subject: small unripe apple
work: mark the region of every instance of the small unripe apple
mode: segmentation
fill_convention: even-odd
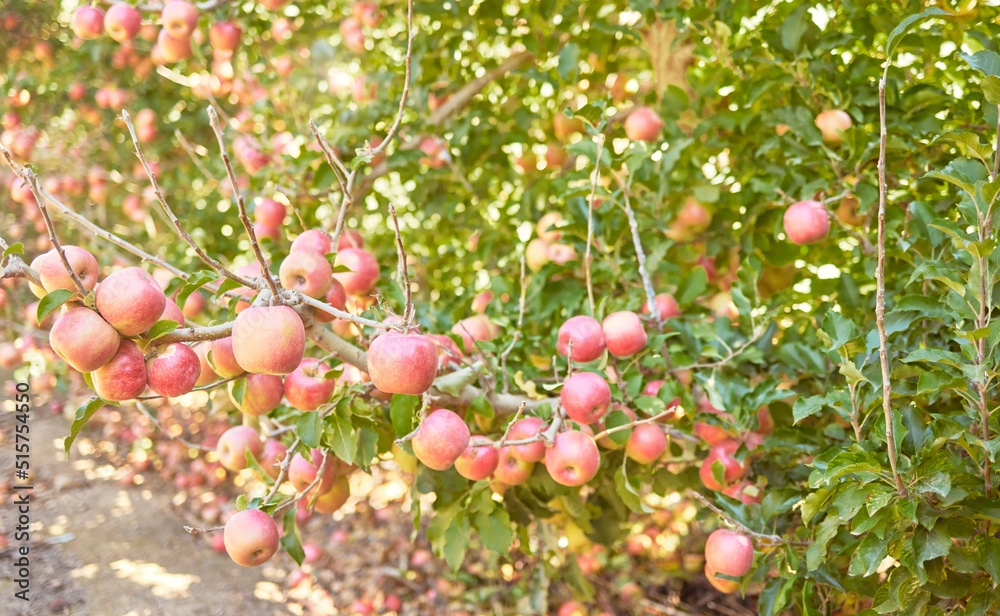
[[[511,486],[518,485],[525,482],[532,474],[534,467],[534,463],[519,459],[513,455],[514,446],[506,446],[501,448],[497,467],[493,475],[496,481],[505,486]],[[545,448],[543,444],[543,458]]]
[[[369,347],[367,358],[368,373],[376,387],[383,392],[416,395],[421,395],[430,388],[437,373],[437,348],[432,341],[419,334],[406,334],[391,331],[376,337]]]
[[[830,228],[829,216],[826,208],[821,202],[813,201],[799,201],[788,207],[784,215],[784,228],[789,241],[801,245],[816,243],[822,240],[828,235]]]
[[[630,113],[626,119],[624,125],[626,135],[628,139],[635,141],[643,141],[652,142],[657,140],[663,127],[663,122],[656,112],[648,107],[639,107]]]
[[[297,313],[290,306],[252,306],[239,314],[234,321],[232,332],[233,354],[239,365],[247,371],[260,374],[283,375],[294,371],[299,365],[303,357],[305,348],[305,333],[303,324]]]
[[[227,522],[224,532],[225,547],[227,552],[234,562],[240,565],[248,567],[258,566],[269,560],[277,550],[279,545],[279,532],[277,526],[272,518],[262,511],[254,509],[248,509],[237,513]]]
[[[583,432],[579,431],[560,432],[555,438],[553,446],[546,450],[545,459],[545,466],[553,480],[562,485],[569,486],[577,486],[585,484],[595,476],[600,464],[600,453],[592,438]]]
[[[256,416],[268,413],[276,408],[280,404],[283,394],[283,385],[281,377],[267,374],[247,374],[246,379],[246,389],[241,403],[237,403],[233,393],[236,381],[231,381],[227,387],[230,398],[238,409],[246,415]]]
[[[489,438],[477,435],[470,438],[469,445],[454,463],[457,472],[468,480],[477,481],[485,479],[492,475],[498,466],[499,458],[499,450],[493,446]],[[473,447],[477,444],[481,446]]]
[[[582,315],[578,315],[570,318],[561,326],[558,333],[557,352],[564,356],[569,356],[570,351],[569,346],[572,339],[572,361],[584,363],[595,360],[604,352],[606,345],[603,330],[600,323],[594,318]]]
[[[297,369],[284,378],[284,391],[287,401],[295,408],[304,411],[312,411],[329,401],[336,387],[336,382],[323,376],[330,370],[329,366],[313,358],[304,358]]]
[[[235,426],[225,431],[219,438],[217,445],[219,460],[223,467],[235,473],[248,468],[246,454],[248,450],[253,458],[259,460],[264,452],[264,445],[261,441],[259,433],[250,426]]]
[[[535,437],[546,428],[546,423],[539,417],[527,417],[521,419],[509,428],[507,441],[517,441]],[[546,447],[542,441],[533,443],[503,447],[514,457],[528,463],[533,463],[543,460]]]
[[[846,132],[852,125],[852,120],[849,114],[841,110],[824,110],[818,114],[815,120],[816,126],[820,129],[824,141],[833,144],[838,144],[843,141],[842,132]]]
[[[667,293],[659,293],[653,299],[661,321],[665,321],[666,319],[680,317],[682,314],[676,301],[672,295]],[[642,313],[646,314],[650,312],[647,301],[643,303]]]
[[[337,254],[335,265],[344,265],[352,271],[348,272],[339,272],[332,275],[344,286],[347,293],[351,295],[364,295],[370,292],[377,283],[380,276],[380,269],[377,261],[371,253],[361,248],[347,248],[340,250]]]
[[[190,38],[196,27],[199,17],[198,9],[192,4],[184,0],[168,0],[161,13],[161,19],[164,29],[172,38],[180,40]]]
[[[67,271],[57,250],[53,249],[40,257],[37,268],[38,273],[45,291],[50,292],[59,289],[66,289],[77,293],[79,289]],[[85,289],[92,290],[96,286],[99,272],[98,263],[95,257],[88,251],[80,247],[69,245],[63,245],[63,251],[70,266],[79,278]],[[35,268],[33,260],[31,267]]]
[[[85,307],[70,308],[57,319],[49,334],[49,342],[54,352],[79,372],[91,372],[108,363],[118,351],[120,340],[118,332],[105,321],[97,312]]]
[[[309,251],[296,251],[289,254],[282,262],[279,269],[279,278],[282,286],[288,289],[298,291],[312,298],[323,298],[333,282],[332,273],[332,268],[326,257],[318,253]]]
[[[560,396],[560,400],[567,415],[573,420],[582,424],[591,424],[603,418],[606,413],[611,402],[611,390],[606,380],[599,375],[591,372],[579,372],[574,374],[564,383]]]
[[[196,353],[185,344],[177,342],[161,348],[156,356],[146,361],[147,379],[147,384],[156,394],[167,397],[177,397],[190,392],[194,387],[200,375],[200,361]]]
[[[91,373],[95,391],[101,398],[111,401],[124,401],[133,399],[141,395],[147,386],[145,361],[143,353],[135,342],[123,338],[115,355],[110,361]]]
[[[127,4],[114,4],[108,10],[104,18],[104,26],[107,33],[113,40],[120,42],[130,41],[137,36],[141,28],[141,14],[138,9]]]
[[[743,477],[746,471],[746,467],[735,459],[734,455],[740,444],[734,440],[727,440],[713,447],[701,465],[699,475],[705,486],[716,491],[723,490],[726,486]],[[724,485],[717,482],[712,472],[712,466],[717,459],[724,467],[723,477]]]
[[[626,444],[626,455],[641,464],[651,464],[662,456],[667,446],[667,440],[663,426],[653,423],[635,425]]]
[[[464,421],[455,413],[446,409],[437,409],[424,419],[412,440],[413,451],[417,458],[428,467],[440,471],[450,468],[468,446],[470,439],[470,431]]]
[[[705,548],[705,556],[706,562],[714,571],[735,577],[746,575],[752,567],[754,551],[752,542],[744,535],[725,529],[718,529],[709,536]]]
[[[82,39],[87,40],[95,39],[100,37],[104,30],[104,20],[105,14],[101,9],[91,6],[80,6],[74,13],[71,24],[74,33]]]
[[[633,311],[619,311],[609,315],[602,321],[602,327],[607,348],[610,353],[617,357],[629,357],[643,350],[647,342],[647,335],[640,319]]]

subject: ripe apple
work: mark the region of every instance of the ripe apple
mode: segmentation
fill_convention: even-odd
[[[540,271],[549,261],[549,250],[550,246],[549,242],[539,238],[537,238],[530,241],[525,249],[525,259],[527,267],[534,272]]]
[[[165,294],[150,274],[137,267],[128,267],[113,273],[102,281],[95,291],[96,307],[101,314],[118,332],[127,337],[136,336],[146,331],[155,324],[163,313],[166,302]]]
[[[104,20],[105,14],[101,9],[91,6],[81,6],[74,12],[71,23],[71,27],[76,35],[85,40],[89,40],[99,38],[104,30]]]
[[[141,28],[142,17],[138,9],[127,4],[113,4],[106,13],[104,19],[104,26],[107,33],[113,40],[120,42],[130,41],[137,36]]]
[[[788,207],[784,215],[784,228],[789,241],[801,245],[816,243],[822,240],[828,235],[830,228],[830,222],[827,209],[821,202],[813,201],[799,201]]]
[[[507,441],[517,441],[535,437],[546,428],[546,423],[539,417],[524,417],[509,428]],[[539,441],[533,443],[504,447],[503,450],[509,450],[510,455],[520,460],[531,464],[541,461],[545,455],[545,446],[543,442]]]
[[[292,243],[290,248],[290,252],[305,251],[315,252],[324,255],[333,252],[332,247],[332,239],[326,232],[320,229],[310,229],[298,235]]]
[[[598,374],[591,372],[579,372],[574,374],[564,383],[560,396],[561,403],[570,419],[582,424],[590,424],[600,420],[606,414],[611,401],[611,392],[607,381]]]
[[[619,311],[609,315],[602,321],[602,327],[608,351],[616,357],[629,357],[639,352],[645,347],[647,340],[647,335],[640,319],[633,311]]]
[[[773,418],[768,406],[764,405],[758,409],[757,415],[758,421],[758,427],[755,431],[761,435],[767,435],[772,433],[775,426]]]
[[[417,458],[429,468],[440,471],[450,468],[468,446],[470,441],[470,431],[464,420],[455,413],[446,409],[437,409],[428,415],[421,424],[412,440],[413,451]]]
[[[322,478],[317,485],[318,491],[321,495],[331,488],[338,475],[339,465],[336,458],[324,453],[319,449],[311,449],[311,459],[307,459],[300,454],[295,454],[288,469],[288,480],[295,489],[301,492],[305,490],[316,480],[320,468],[323,464],[324,455],[326,455],[326,462]]]
[[[159,349],[158,354],[146,361],[147,384],[156,394],[168,397],[176,397],[188,393],[192,390],[200,375],[200,361],[196,353],[188,346],[178,342]]]
[[[204,295],[199,291],[195,291],[186,298],[182,310],[182,315],[187,319],[194,319],[201,315],[205,305]]]
[[[679,242],[690,241],[709,227],[712,219],[711,213],[693,197],[689,197],[675,219],[671,223],[666,233],[667,237]]]
[[[354,3],[352,7],[352,15],[367,27],[372,28],[378,25],[381,17],[378,13],[378,7],[375,2],[368,0],[363,0]]]
[[[737,592],[740,587],[739,583],[734,581],[715,577],[717,572],[706,562],[704,569],[705,575],[713,587],[720,592],[727,594]]]
[[[582,315],[569,318],[558,330],[557,352],[565,357],[570,354],[569,346],[572,339],[572,360],[576,362],[585,363],[599,358],[606,348],[604,333],[600,323],[594,318]]]
[[[248,509],[237,513],[227,522],[224,532],[225,547],[227,552],[234,562],[245,567],[251,567],[258,566],[270,559],[277,550],[279,545],[279,531],[273,519],[265,513],[256,509]]]
[[[585,484],[595,476],[600,464],[600,454],[596,444],[590,436],[580,431],[569,431],[560,433],[555,437],[553,446],[546,450],[544,463],[552,479],[563,486],[577,486]]]
[[[232,332],[233,354],[238,364],[246,371],[260,374],[279,375],[288,374],[297,368],[302,360],[305,348],[305,333],[303,324],[297,313],[291,307],[280,305],[250,307],[239,314],[234,321]]]
[[[462,338],[466,352],[471,352],[476,349],[475,341],[491,341],[497,336],[500,330],[499,326],[491,322],[487,316],[483,314],[478,314],[461,320],[452,327],[451,331]]]
[[[405,334],[394,331],[390,331],[377,337],[371,344],[368,351],[367,360],[368,373],[376,387],[383,392],[416,395],[422,394],[431,387],[437,372],[437,348],[432,341],[420,334]]]
[[[213,24],[209,31],[209,40],[213,50],[231,55],[239,46],[243,33],[240,26],[230,21],[221,21]]]
[[[628,139],[635,141],[643,141],[652,142],[657,140],[663,127],[664,123],[655,111],[648,107],[638,107],[629,114],[624,123],[625,132]]]
[[[135,342],[127,339],[121,339],[117,353],[110,361],[91,373],[92,381],[96,392],[101,398],[111,401],[124,401],[133,399],[141,395],[147,385],[145,361],[143,353]]]
[[[325,256],[315,252],[305,251],[297,251],[289,254],[282,262],[279,269],[279,278],[282,286],[288,289],[298,291],[310,297],[318,299],[324,297],[333,282],[331,265]]]
[[[661,293],[654,296],[654,302],[661,321],[665,321],[666,319],[680,317],[682,314],[676,301],[671,294],[665,293]],[[648,302],[644,302],[642,310],[643,315],[649,313]]]
[[[815,125],[820,129],[824,141],[833,144],[838,144],[842,142],[843,138],[840,132],[846,132],[852,125],[852,119],[847,113],[841,110],[824,110],[818,114],[815,120]]]
[[[160,64],[173,63],[189,58],[192,53],[190,37],[175,38],[169,34],[168,30],[164,29],[158,33],[157,41],[150,56],[155,56],[154,63],[158,60]]]
[[[342,250],[348,248],[362,248],[364,244],[364,241],[361,235],[358,231],[351,229],[343,229],[340,237],[338,241],[338,250]],[[377,147],[373,142],[373,146]]]
[[[735,577],[746,575],[752,567],[754,552],[753,545],[749,538],[744,535],[725,529],[717,529],[708,538],[705,548],[705,556],[706,562],[714,571]]]
[[[470,438],[468,446],[454,463],[455,467],[459,474],[469,480],[476,481],[486,479],[496,470],[499,460],[499,451],[487,437],[477,435]],[[477,443],[481,446],[474,447]]]
[[[555,114],[553,121],[553,131],[557,139],[564,140],[576,133],[581,133],[586,129],[583,122],[579,117],[570,118],[560,111]]]
[[[13,370],[21,363],[23,356],[22,351],[10,343],[0,343],[0,367],[9,370]]]
[[[304,358],[297,369],[284,378],[284,394],[289,403],[297,409],[304,411],[312,411],[329,401],[336,387],[336,381],[323,377],[330,369],[328,365],[313,358]]]
[[[165,5],[161,13],[161,20],[164,30],[171,37],[178,40],[190,38],[197,25],[199,17],[198,9],[192,4],[184,0],[169,0]]]
[[[51,292],[57,289],[66,289],[77,292],[78,288],[66,269],[56,249],[53,249],[43,255],[37,266],[37,271],[46,292]],[[94,289],[97,283],[99,269],[96,258],[87,250],[71,245],[64,245],[63,250],[69,264],[79,278],[85,289],[90,290]]]
[[[589,616],[588,610],[587,610],[585,605],[578,601],[569,601],[561,605],[556,616]]]
[[[762,502],[763,495],[760,489],[748,481],[744,480],[730,486],[722,491],[726,496],[739,500],[745,504],[750,504],[754,503],[759,504]]]
[[[746,471],[745,465],[739,463],[733,456],[739,447],[739,442],[732,440],[727,440],[713,447],[701,465],[699,475],[705,486],[716,491],[723,490],[726,486],[743,477]],[[713,476],[712,467],[716,459],[724,466],[723,480],[725,485],[718,483]]]
[[[528,480],[532,474],[535,464],[518,458],[513,455],[513,451],[514,447],[508,446],[500,448],[498,463],[497,467],[493,475],[494,479],[504,486],[512,486],[521,484]],[[542,447],[544,456],[544,444]]]
[[[233,394],[236,381],[230,381],[227,388],[230,398],[238,409],[246,415],[256,416],[268,413],[276,408],[280,404],[283,394],[283,386],[281,377],[273,375],[261,374],[247,374],[246,379],[246,389],[242,402],[238,404]]]
[[[162,321],[166,320],[176,322],[180,328],[186,326],[186,320],[182,310],[176,303],[174,300],[168,298],[165,302],[164,310],[158,320]]]
[[[217,448],[220,462],[224,468],[234,472],[238,472],[248,468],[246,453],[248,449],[254,459],[261,460],[264,452],[264,445],[260,439],[260,434],[254,429],[248,426],[235,426],[225,431],[218,439]]]
[[[559,265],[564,265],[569,262],[577,260],[578,257],[574,247],[570,245],[553,243],[549,245],[548,248],[547,256],[549,260]]]
[[[287,447],[280,441],[273,439],[269,439],[264,443],[263,452],[260,458],[260,465],[265,474],[276,481],[280,471],[276,464],[284,461],[287,454]]]
[[[91,372],[108,363],[118,351],[120,340],[118,332],[105,321],[97,312],[85,307],[70,308],[57,319],[49,334],[49,343],[55,353],[79,372]]]
[[[254,218],[256,223],[272,227],[280,227],[286,214],[286,207],[281,203],[272,199],[265,198],[254,208]]]
[[[481,314],[485,313],[490,303],[494,299],[494,294],[490,291],[484,291],[474,296],[471,307],[473,311]]]
[[[337,280],[330,277],[331,284],[324,297],[325,302],[332,307],[343,311],[347,311],[347,294],[342,284]],[[314,308],[313,312],[313,316],[315,320],[321,323],[331,323],[337,318],[327,312]]]
[[[233,353],[233,344],[232,337],[225,337],[227,338],[218,339],[211,342],[212,363],[214,371],[220,376],[224,378],[230,378],[238,376],[246,372],[237,362]]]
[[[654,423],[647,423],[634,426],[626,445],[626,455],[641,464],[651,464],[662,456],[667,446],[667,439],[663,427]]]
[[[547,169],[561,169],[566,163],[568,159],[568,155],[565,149],[558,143],[551,143],[547,145],[545,157]]]
[[[366,250],[358,248],[347,248],[338,252],[334,265],[343,265],[352,271],[348,272],[341,272],[333,274],[334,278],[338,279],[344,287],[347,293],[351,295],[364,295],[369,293],[375,286],[380,276],[380,271],[378,263],[374,256]]]
[[[200,365],[200,375],[198,381],[194,384],[197,388],[214,382],[220,378],[208,360],[208,354],[212,348],[211,342],[203,342],[195,345],[192,348],[198,356]]]
[[[350,497],[350,485],[348,475],[340,475],[333,481],[331,486],[316,499],[314,506],[314,510],[319,513],[328,514],[332,514],[341,508]]]

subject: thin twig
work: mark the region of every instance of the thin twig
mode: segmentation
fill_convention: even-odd
[[[606,429],[592,437],[594,441],[598,440],[616,432],[620,432],[638,425],[655,422],[669,415],[676,413],[676,407],[670,407],[656,415],[647,418],[635,420],[626,424]]]
[[[217,184],[218,182],[209,172],[208,170],[201,161],[194,149],[179,129],[175,129],[174,133],[180,144],[195,165],[206,179]]]
[[[321,483],[324,478],[325,471],[330,455],[324,452],[320,466],[317,470],[316,477],[306,488],[301,491],[296,493],[292,498],[276,507],[272,515],[277,513],[295,503],[311,492],[315,487]],[[310,508],[315,505],[315,499],[319,497],[318,490],[309,504]]]
[[[281,302],[279,291],[261,251],[252,225],[246,212],[245,202],[230,161],[223,131],[220,125],[217,113],[214,107],[208,106],[208,112],[211,126],[216,135],[224,165],[226,169],[239,211],[239,217],[249,237],[251,245],[261,271],[261,275],[267,283],[276,302]]]
[[[66,256],[63,248],[57,237],[54,226],[48,212],[41,194],[35,174],[31,169],[24,168],[24,172],[23,181],[27,182],[40,210],[45,224],[48,231],[49,239],[54,246],[66,271],[77,286],[81,294],[86,295],[88,291],[77,274],[73,269]]]
[[[518,408],[514,416],[508,424],[502,436],[494,445],[497,449],[503,447],[511,429],[517,422],[526,405],[523,401]]]
[[[408,326],[412,324],[414,313],[413,306],[411,302],[411,287],[407,265],[407,255],[402,240],[395,208],[393,204],[389,202],[388,209],[393,221],[398,255],[399,282],[403,288],[405,299],[403,318],[403,324]]]
[[[636,252],[639,271],[647,298],[647,302],[658,331],[662,331],[663,323],[660,312],[656,307],[654,289],[646,265],[646,258],[642,246],[637,222],[630,204],[629,195],[631,177],[627,180],[623,180],[620,176],[612,171],[622,188],[623,196],[623,207],[627,216],[633,240],[634,248]]]
[[[295,454],[296,449],[301,441],[298,437],[287,450],[285,457],[278,466],[279,472],[274,484],[269,492],[261,502],[267,504],[276,494],[281,485],[287,477],[288,469]]]
[[[596,317],[595,306],[591,273],[591,251],[593,240],[593,221],[594,203],[596,196],[597,187],[600,180],[600,167],[605,137],[603,133],[596,135],[597,150],[595,166],[591,176],[591,190],[588,202],[588,216],[587,243],[585,252],[584,265],[590,312],[591,317]]]
[[[192,388],[191,391],[207,391],[246,376],[242,374],[238,376],[222,379],[206,385]],[[156,396],[141,396],[136,398],[136,400],[143,400],[166,399],[171,397],[155,395]]]
[[[777,535],[769,534],[764,534],[754,531],[731,517],[707,499],[697,491],[692,491],[692,495],[700,502],[742,533],[766,545],[775,545],[788,544],[802,546],[807,546],[812,544],[809,542],[793,541]]]
[[[225,530],[225,526],[219,526],[203,529],[184,525],[183,529],[190,534],[194,534],[214,532],[216,531]]]
[[[397,114],[393,124],[380,144],[372,150],[372,158],[383,152],[394,137],[401,123],[409,91],[411,74],[411,66],[412,50],[414,38],[413,19],[413,0],[408,0],[407,7],[407,18],[408,36],[407,49],[405,60],[404,83]]]

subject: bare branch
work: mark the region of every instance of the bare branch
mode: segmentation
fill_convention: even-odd
[[[301,441],[298,437],[287,450],[285,457],[278,466],[279,472],[274,484],[269,492],[261,502],[266,504],[276,495],[279,488],[286,478],[288,473],[288,469],[295,454],[295,451]],[[317,478],[321,477],[322,473],[317,473]]]
[[[621,186],[623,194],[623,205],[629,224],[637,257],[639,273],[642,279],[650,313],[657,325],[657,330],[662,332],[663,324],[660,311],[656,309],[655,294],[649,273],[646,267],[646,258],[642,246],[637,222],[630,204],[629,195],[631,177],[627,182],[612,171]]]
[[[448,101],[435,110],[427,121],[428,125],[437,126],[442,124],[459,110],[465,106],[489,83],[501,77],[527,63],[534,61],[535,55],[528,51],[522,51],[511,56],[497,67],[488,71],[481,76],[469,82],[453,94]]]
[[[741,533],[765,545],[776,545],[787,544],[803,546],[809,546],[810,542],[793,541],[777,535],[772,535],[757,533],[731,517],[707,499],[697,491],[692,491],[693,496],[704,505],[722,518]]]
[[[395,208],[393,204],[389,202],[388,209],[393,221],[397,246],[398,257],[399,283],[403,288],[405,300],[403,318],[403,324],[409,326],[414,316],[413,306],[411,302],[411,287],[407,265],[407,255],[404,248],[401,236]]]
[[[404,83],[397,114],[393,124],[380,144],[372,150],[372,157],[376,156],[385,150],[394,137],[401,123],[404,113],[410,85],[412,49],[414,39],[413,18],[413,0],[408,0],[407,5],[407,29],[408,35],[407,50],[405,58],[405,64]]]

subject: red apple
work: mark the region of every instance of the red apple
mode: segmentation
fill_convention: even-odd
[[[764,405],[758,409],[757,415],[758,421],[758,427],[756,430],[757,433],[763,435],[767,435],[772,433],[775,426],[773,418],[768,406]]]
[[[237,513],[227,522],[224,532],[225,547],[227,552],[234,562],[240,565],[248,567],[258,566],[269,560],[277,550],[279,545],[279,532],[277,526],[272,518],[262,511],[254,509],[248,509]]]
[[[667,446],[667,439],[663,427],[654,423],[647,423],[634,426],[626,445],[626,455],[641,464],[651,464],[662,456]]]
[[[293,240],[290,248],[290,252],[305,251],[315,252],[324,255],[333,252],[332,247],[332,240],[326,232],[320,229],[312,229],[303,232]]]
[[[749,538],[744,535],[725,529],[718,529],[709,536],[705,548],[705,562],[716,572],[735,577],[746,575],[752,568],[754,552],[753,545]]]
[[[472,436],[468,446],[454,463],[455,467],[459,474],[469,480],[476,481],[485,479],[492,475],[496,469],[499,461],[499,450],[492,445],[492,441],[485,436]],[[481,446],[473,447],[477,444]]]
[[[324,297],[325,302],[332,307],[343,311],[347,311],[347,295],[343,286],[338,280],[331,278],[330,280],[331,284]],[[313,313],[314,319],[321,323],[329,323],[334,321],[336,317],[327,312],[314,308]]]
[[[204,296],[199,291],[195,291],[186,298],[182,310],[182,315],[187,319],[194,319],[201,315],[205,305],[205,301]]]
[[[304,358],[297,369],[284,378],[284,394],[290,404],[297,409],[304,411],[312,411],[329,401],[336,387],[336,381],[323,377],[330,369],[328,365],[313,358]]]
[[[585,605],[578,601],[569,601],[561,605],[556,616],[589,616],[589,613]]]
[[[667,293],[661,293],[654,296],[654,302],[661,321],[666,319],[680,317],[682,314],[676,301],[673,296]],[[646,314],[650,312],[647,301],[643,303],[642,313]]]
[[[240,26],[230,21],[221,21],[213,24],[209,31],[209,40],[211,45],[215,51],[231,54],[239,47],[243,32]]]
[[[198,380],[195,384],[196,388],[213,383],[220,378],[208,360],[208,354],[212,348],[211,342],[201,342],[192,347],[199,359],[200,367],[200,375]]]
[[[288,480],[297,491],[305,491],[317,478],[319,468],[323,465],[324,453],[319,449],[311,449],[311,459],[306,459],[300,454],[295,454],[288,469]],[[322,494],[333,486],[338,474],[339,466],[336,459],[326,453],[326,464],[323,471],[323,476],[317,485],[318,493]]]
[[[841,110],[824,110],[818,114],[815,120],[816,126],[820,129],[824,141],[833,144],[838,144],[842,142],[843,138],[840,132],[845,132],[852,127],[852,119],[847,113]]]
[[[511,427],[508,433],[507,441],[517,441],[535,437],[546,428],[545,422],[537,417],[527,417],[520,420]],[[542,441],[531,443],[506,447],[502,450],[509,450],[510,455],[519,460],[532,464],[544,459],[546,447]]]
[[[97,312],[85,307],[70,308],[57,319],[49,334],[49,342],[54,352],[79,372],[91,372],[108,363],[118,351],[120,340],[118,333]]]
[[[720,592],[727,594],[737,592],[740,586],[737,582],[716,577],[716,571],[706,562],[704,569],[705,575],[713,587]]]
[[[511,486],[518,485],[525,482],[532,474],[534,467],[534,463],[525,461],[517,458],[513,455],[513,451],[514,447],[506,446],[500,449],[498,463],[497,467],[493,475],[496,481],[505,486]],[[544,444],[542,447],[544,456]]]
[[[57,289],[67,289],[77,293],[79,289],[65,268],[61,258],[55,248],[41,256],[37,267],[37,271],[46,292],[51,292]],[[88,250],[70,245],[64,245],[63,250],[69,264],[79,278],[85,289],[90,290],[94,289],[97,283],[99,270],[96,258]]]
[[[184,0],[168,0],[161,13],[161,19],[164,29],[172,38],[180,40],[190,38],[197,25],[199,17],[199,11],[194,5]]]
[[[91,6],[80,6],[74,13],[72,19],[71,26],[75,34],[82,39],[87,40],[95,39],[100,37],[104,30],[104,20],[105,14],[101,9]]]
[[[414,453],[419,460],[430,468],[441,471],[451,467],[458,458],[469,445],[470,437],[470,431],[464,421],[455,413],[446,409],[437,409],[427,416],[421,424],[412,440],[412,445]]]
[[[368,351],[367,360],[368,373],[376,387],[383,392],[416,395],[422,394],[431,387],[437,372],[437,348],[432,341],[419,334],[404,334],[394,331],[390,331],[377,337],[371,344]]]
[[[141,28],[142,16],[137,8],[124,4],[113,4],[108,10],[104,18],[104,26],[107,33],[113,40],[120,42],[130,41],[137,36]]]
[[[287,374],[295,370],[302,360],[305,348],[305,333],[303,324],[297,313],[289,306],[269,306],[250,307],[239,314],[234,321],[232,330],[233,354],[238,364],[247,371],[260,374],[281,375]]]
[[[525,259],[527,267],[534,272],[540,271],[549,261],[549,254],[550,243],[542,239],[537,238],[530,241],[525,250]]]
[[[254,218],[257,223],[273,227],[280,227],[286,215],[286,207],[281,203],[272,199],[265,198],[254,210]]]
[[[600,464],[600,455],[597,446],[590,436],[580,431],[568,431],[559,433],[555,438],[553,446],[546,450],[545,459],[545,466],[553,480],[562,485],[569,486],[577,486],[585,484],[595,476]]]
[[[652,142],[657,140],[663,127],[663,122],[656,112],[648,107],[638,107],[631,112],[626,119],[624,125],[626,135],[628,139],[635,141],[643,141]]]
[[[96,307],[103,317],[124,336],[129,337],[144,333],[158,321],[165,308],[166,298],[163,291],[150,274],[137,267],[127,267],[112,274],[103,280],[95,292]]]
[[[172,321],[178,324],[179,327],[185,327],[186,321],[182,310],[173,300],[168,298],[165,302],[165,307],[158,321]]]
[[[314,508],[316,512],[326,514],[332,514],[341,508],[350,497],[350,485],[348,475],[340,475],[335,479],[330,487],[326,491],[321,493],[315,502]]]
[[[232,337],[226,337],[211,342],[211,349],[213,369],[220,376],[224,378],[230,378],[238,376],[246,372],[238,363],[233,353],[233,342]]]
[[[145,361],[143,353],[135,342],[123,338],[120,342],[118,350],[112,359],[91,374],[95,391],[103,399],[113,401],[124,401],[133,399],[141,395],[147,386]]]
[[[574,247],[566,244],[550,244],[548,247],[548,251],[547,255],[549,260],[559,265],[564,265],[569,262],[577,260],[578,257]]]
[[[564,383],[560,396],[560,401],[568,416],[573,420],[582,424],[590,424],[600,420],[606,414],[611,401],[611,392],[607,381],[599,375],[591,372],[579,372],[574,374]]]
[[[158,33],[157,41],[151,54],[154,58],[154,64],[158,59],[160,64],[177,62],[189,58],[192,52],[190,37],[176,38],[170,35],[165,28]]]
[[[278,440],[270,439],[264,443],[262,456],[260,458],[260,465],[265,474],[271,478],[276,480],[280,471],[276,464],[284,461],[287,454],[287,447]]]
[[[603,320],[602,327],[608,351],[616,357],[629,357],[644,349],[647,341],[647,335],[640,319],[633,311],[619,311],[609,315]]]
[[[499,326],[491,322],[487,316],[483,314],[478,314],[461,320],[452,327],[451,331],[462,338],[466,352],[471,352],[476,349],[475,341],[491,341],[497,336],[500,330]]]
[[[447,368],[449,367],[456,368],[461,365],[462,352],[457,345],[450,337],[439,334],[428,334],[424,336],[432,341],[437,347],[439,362],[440,367]]]
[[[821,202],[813,201],[799,201],[788,207],[784,215],[784,228],[789,241],[801,245],[816,243],[826,238],[830,229],[830,221],[827,209]]]
[[[582,315],[578,315],[570,318],[561,326],[558,333],[557,352],[564,356],[569,356],[569,346],[572,339],[572,361],[586,363],[599,358],[606,348],[604,333],[600,323],[594,318]]]
[[[748,481],[744,480],[734,484],[724,489],[722,493],[735,499],[739,500],[745,504],[761,504],[763,496],[761,490]]]
[[[219,460],[223,467],[236,473],[249,467],[245,454],[248,450],[254,459],[260,460],[264,451],[264,446],[256,429],[246,426],[235,426],[227,430],[219,437],[217,445]]]
[[[303,251],[292,252],[283,260],[279,269],[279,278],[282,286],[288,289],[294,290],[316,299],[324,297],[333,282],[331,265],[325,256],[315,252]]]
[[[200,361],[196,353],[189,346],[178,342],[160,348],[157,355],[146,361],[147,379],[147,384],[156,394],[168,397],[176,397],[190,392],[194,387],[200,375]]]
[[[333,274],[334,278],[338,279],[344,287],[347,293],[351,295],[364,295],[369,293],[375,286],[380,276],[380,271],[378,263],[374,256],[366,250],[358,248],[347,248],[338,252],[334,265],[343,265],[352,271],[348,272],[341,272]]]
[[[237,402],[233,394],[236,381],[232,381],[227,385],[230,398],[238,409],[247,415],[256,416],[268,413],[273,410],[280,404],[283,394],[283,386],[281,377],[273,375],[261,374],[247,374],[246,379],[246,390],[241,404]]]
[[[699,473],[701,479],[705,486],[716,491],[723,490],[726,486],[743,477],[746,471],[745,465],[739,463],[733,456],[739,447],[739,443],[734,440],[727,440],[713,447],[701,465]],[[712,467],[717,460],[724,466],[723,480],[725,485],[718,483],[713,476]]]
[[[350,229],[343,229],[338,242],[338,250],[342,250],[348,248],[362,248],[364,244],[363,238],[358,231]]]

